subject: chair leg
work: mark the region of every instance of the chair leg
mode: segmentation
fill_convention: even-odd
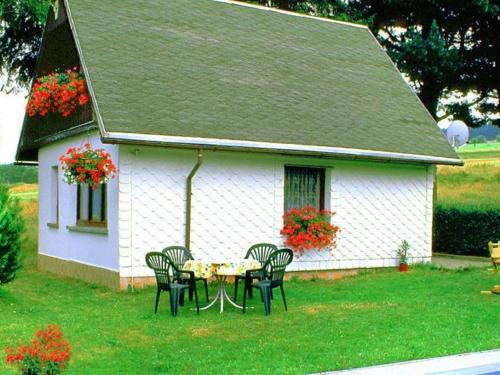
[[[199,303],[197,291],[197,289],[195,286],[194,291],[194,295],[196,307],[197,314],[199,314]]]
[[[287,310],[287,304],[284,291],[283,285],[280,285],[280,288],[284,304],[285,308],[286,312]]]
[[[196,283],[193,284],[195,285],[191,284],[190,283],[188,294],[189,292],[189,301],[192,301],[193,299],[193,295],[194,291],[196,288]]]
[[[170,290],[170,303],[171,315],[176,317],[177,313],[180,295],[179,290],[180,289],[174,288]]]
[[[247,286],[248,290],[248,295],[250,299],[253,299],[253,288],[250,286],[245,285],[246,288]],[[253,279],[252,280],[253,282]]]
[[[158,305],[160,297],[160,294],[161,290],[159,289],[157,289],[156,297],[155,306],[155,314],[157,313]]]
[[[207,279],[203,279],[204,286],[205,290],[205,294],[207,303],[209,302],[208,287],[208,284]]]
[[[185,289],[181,290],[179,300],[179,304],[180,306],[184,306],[185,300],[185,290],[183,290]]]
[[[270,315],[271,309],[271,288],[268,286],[261,286],[260,289],[262,293],[265,311],[265,315],[267,316]]]
[[[246,308],[246,304],[247,288],[245,284],[244,290],[243,303],[243,307],[242,312],[244,315]]]
[[[237,299],[237,294],[239,278],[237,277],[235,277],[234,286],[234,301],[238,300]]]

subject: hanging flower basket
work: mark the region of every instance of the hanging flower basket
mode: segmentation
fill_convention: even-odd
[[[61,166],[64,173],[64,180],[69,184],[87,184],[94,190],[101,184],[105,183],[111,178],[115,178],[116,168],[111,159],[110,154],[102,149],[94,149],[87,142],[83,147],[69,148],[64,155],[60,157]]]
[[[76,67],[71,70],[56,72],[38,78],[34,84],[26,107],[28,115],[32,117],[37,115],[43,117],[50,113],[57,113],[65,117],[70,116],[75,110],[77,106],[83,106],[89,101],[89,97],[83,75],[81,75]]]
[[[284,217],[284,226],[280,233],[286,236],[286,240],[285,245],[293,248],[294,252],[301,254],[305,251],[316,249],[320,250],[325,249],[331,249],[335,246],[337,234],[340,230],[338,226],[335,226],[330,223],[332,216],[336,213],[326,210],[320,211],[310,206],[306,206],[301,209],[294,208],[285,212]]]

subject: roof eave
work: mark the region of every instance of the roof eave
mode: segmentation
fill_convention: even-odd
[[[381,151],[349,148],[322,146],[276,143],[210,138],[168,136],[152,134],[142,134],[118,132],[106,132],[102,138],[103,143],[141,144],[143,145],[166,146],[185,148],[195,148],[218,149],[259,152],[268,153],[292,154],[349,159],[357,159],[392,162],[426,164],[456,165],[460,166],[464,164],[460,158],[451,158],[436,156],[423,155]]]

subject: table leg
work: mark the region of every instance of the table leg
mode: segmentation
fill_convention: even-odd
[[[210,303],[205,306],[200,308],[201,311],[206,310],[213,306],[217,301],[219,299],[223,300],[221,299],[223,298],[222,291],[222,283],[221,279],[217,276],[218,284],[216,296],[214,298]]]

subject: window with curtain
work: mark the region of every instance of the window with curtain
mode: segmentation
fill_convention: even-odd
[[[324,196],[325,174],[325,169],[321,168],[297,167],[285,166],[285,211],[294,208],[301,208],[305,206],[312,206],[320,210],[324,208]]]
[[[106,184],[100,184],[94,191],[87,185],[78,185],[77,194],[78,198],[77,207],[77,225],[87,225],[106,226],[106,207],[107,203]]]

